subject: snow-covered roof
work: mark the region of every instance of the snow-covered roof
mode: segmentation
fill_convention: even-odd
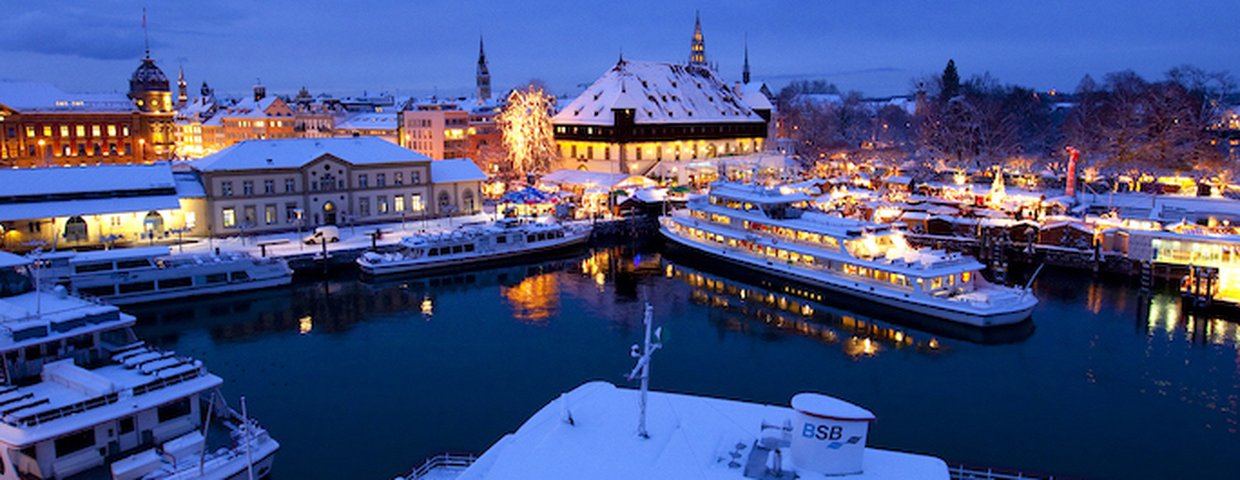
[[[635,110],[634,121],[638,124],[760,122],[764,121],[735,92],[716,77],[711,69],[674,63],[621,60],[555,116],[553,122],[557,124],[614,125],[613,109],[631,109]]]
[[[62,195],[167,189],[174,189],[176,185],[173,178],[171,166],[167,162],[148,165],[104,165],[18,169],[0,169],[0,198]]]
[[[182,198],[206,198],[206,192],[198,172],[190,171],[188,172],[174,172],[173,175],[176,187],[177,195]]]
[[[460,182],[483,181],[487,179],[487,175],[471,160],[466,158],[454,159],[436,160],[431,162],[431,181],[435,183],[449,183]]]
[[[283,102],[277,97],[269,96],[259,100],[255,100],[251,97],[242,100],[222,110],[219,114],[220,117],[235,118],[265,118],[269,116],[269,109],[277,102]]]
[[[742,84],[736,89],[746,105],[755,110],[773,110],[774,107],[770,100],[763,91],[764,84],[760,83],[751,83],[747,84]]]
[[[13,254],[8,252],[0,251],[0,268],[7,268],[29,264],[30,260],[25,257]]]
[[[570,185],[612,188],[632,186],[646,186],[655,185],[654,181],[641,176],[619,173],[609,173],[588,171],[572,169],[562,169],[547,174],[541,177],[540,181],[545,184]]]
[[[397,120],[398,112],[393,111],[389,112],[367,112],[350,114],[341,121],[336,124],[335,128],[339,130],[390,130],[395,131],[397,128]]]
[[[123,93],[72,93],[66,92],[49,83],[37,82],[22,82],[0,81],[0,104],[20,112],[63,112],[67,113],[90,112],[109,112],[120,113],[136,111],[133,102]]]
[[[197,171],[221,171],[263,169],[299,168],[325,155],[330,155],[355,165],[362,165],[431,160],[426,155],[404,148],[380,138],[364,136],[360,137],[288,139],[250,140],[241,142],[208,156],[188,162]]]
[[[586,478],[600,480],[659,479],[734,479],[775,477],[746,477],[750,466],[762,473],[768,465],[761,462],[780,457],[784,471],[803,479],[873,480],[878,479],[905,479],[948,480],[947,464],[934,457],[869,448],[864,450],[863,473],[828,477],[795,464],[790,447],[781,446],[781,456],[761,455],[756,446],[771,430],[763,431],[763,424],[779,426],[798,421],[798,414],[791,408],[680,394],[649,392],[647,408],[647,430],[651,438],[643,439],[635,435],[639,392],[603,382],[583,384],[542,408],[515,432],[500,439],[457,479],[462,480],[497,480],[543,478]],[[571,415],[573,423],[565,422],[565,415]]]

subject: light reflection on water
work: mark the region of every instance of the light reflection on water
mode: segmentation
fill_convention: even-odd
[[[1034,288],[1042,302],[1034,313],[1035,330],[995,346],[927,328],[902,316],[861,313],[820,292],[663,255],[616,248],[537,263],[452,274],[366,282],[343,276],[328,281],[302,280],[287,288],[136,308],[141,337],[197,357],[225,379],[226,394],[246,393],[255,414],[285,444],[277,466],[278,478],[338,478],[339,458],[368,458],[351,476],[386,479],[439,450],[482,450],[560,392],[592,378],[624,383],[620,375],[630,367],[626,349],[640,334],[641,305],[650,300],[669,337],[654,379],[657,388],[782,404],[797,390],[821,390],[861,403],[881,415],[871,434],[879,445],[939,454],[951,460],[1091,477],[1170,478],[1190,463],[1200,478],[1226,478],[1240,452],[1240,329],[1223,315],[1184,313],[1174,293],[1141,298],[1129,282],[1093,279],[1078,272],[1045,272]]]

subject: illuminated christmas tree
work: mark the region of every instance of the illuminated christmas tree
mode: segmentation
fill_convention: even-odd
[[[497,120],[507,152],[507,159],[513,172],[521,175],[546,172],[549,168],[556,155],[551,118],[553,98],[534,84],[524,88],[515,90],[508,96],[508,105],[499,116]]]

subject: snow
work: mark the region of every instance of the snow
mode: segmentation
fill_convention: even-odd
[[[3,251],[0,251],[0,268],[8,268],[25,265],[31,262],[30,260],[24,257]]]
[[[176,209],[180,207],[178,195],[153,195],[151,196],[66,200],[13,204],[9,203],[0,203],[0,221],[26,220],[78,216],[136,212],[146,212],[152,210]]]
[[[603,125],[614,125],[613,109],[635,109],[634,120],[636,124],[699,123],[750,123],[764,121],[739,96],[715,76],[711,69],[674,63],[622,60],[604,74],[580,95],[561,110],[553,119],[554,124]]]
[[[143,258],[150,258],[170,255],[170,248],[166,246],[149,246],[145,247],[124,248],[98,251],[89,251],[76,253],[71,259],[70,263],[77,264]]]
[[[63,91],[49,83],[0,81],[0,104],[20,112],[131,112],[137,109],[126,95],[119,93],[71,93]]]
[[[636,436],[638,392],[603,382],[592,382],[580,386],[542,408],[515,432],[503,438],[460,476],[458,480],[497,480],[539,478],[588,478],[600,480],[659,479],[744,479],[745,468],[728,466],[738,445],[746,446],[738,462],[745,462],[750,449],[763,433],[762,424],[781,426],[787,421],[795,421],[796,412],[789,408],[696,396],[658,392],[649,392],[647,416],[648,440]],[[847,480],[908,479],[949,479],[945,463],[933,457],[868,448],[865,452],[864,474],[830,477]],[[795,466],[789,453],[782,456],[785,469],[793,471],[803,479],[825,479],[829,477]],[[572,415],[573,425],[564,421],[566,411]]]
[[[343,138],[326,138],[250,140],[235,144],[211,155],[189,162],[193,169],[200,171],[226,171],[283,168],[300,168],[325,155],[330,155],[355,165],[366,165],[418,161],[430,161],[429,157],[376,137],[347,137]]]
[[[279,98],[272,96],[258,100],[254,100],[252,96],[227,108],[218,115],[222,118],[266,118],[270,115],[268,111]]]
[[[638,186],[653,186],[655,182],[642,176],[618,173],[609,173],[588,171],[572,169],[562,169],[547,174],[541,177],[540,182],[546,184],[577,186],[602,187],[610,189]]]
[[[431,162],[431,181],[437,184],[448,183],[482,181],[486,180],[487,176],[472,160],[465,158],[455,159],[436,160]]]
[[[760,83],[751,83],[749,84],[740,85],[737,89],[745,104],[754,110],[773,110],[774,107],[770,100],[762,90],[764,84]]]
[[[174,172],[173,175],[178,196],[182,198],[205,198],[206,194],[200,176],[197,172],[189,171],[191,172]]]
[[[18,169],[0,169],[0,198],[45,195],[57,195],[81,193],[145,190],[175,188],[170,164],[164,163],[150,165],[107,165]]]
[[[384,112],[382,113],[370,112],[351,114],[336,124],[336,129],[341,130],[397,130],[397,112]]]
[[[875,421],[875,415],[870,411],[856,405],[840,399],[815,393],[806,392],[794,395],[791,402],[792,408],[798,411],[809,415],[843,420],[864,421]]]
[[[174,178],[170,164],[165,163],[149,165],[105,165],[24,169],[0,169],[0,221],[21,220],[84,215],[132,212],[179,208],[179,201],[175,191],[179,184]]]

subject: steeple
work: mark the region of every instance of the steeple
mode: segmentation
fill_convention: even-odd
[[[742,76],[742,80],[743,84],[749,84],[751,78],[750,69],[747,40],[747,34],[746,37],[744,51],[744,60]]]
[[[480,35],[479,48],[479,54],[476,75],[476,96],[480,102],[484,102],[490,99],[491,95],[491,81],[486,57],[484,47],[483,39]]]
[[[179,66],[177,86],[178,84],[178,95],[176,104],[179,108],[185,106],[188,102],[188,87],[184,75],[183,66]]]
[[[700,13],[695,13],[695,26],[691,46],[691,54],[689,58],[689,65],[704,67],[709,67],[706,60],[704,39],[701,28],[700,19]]]

